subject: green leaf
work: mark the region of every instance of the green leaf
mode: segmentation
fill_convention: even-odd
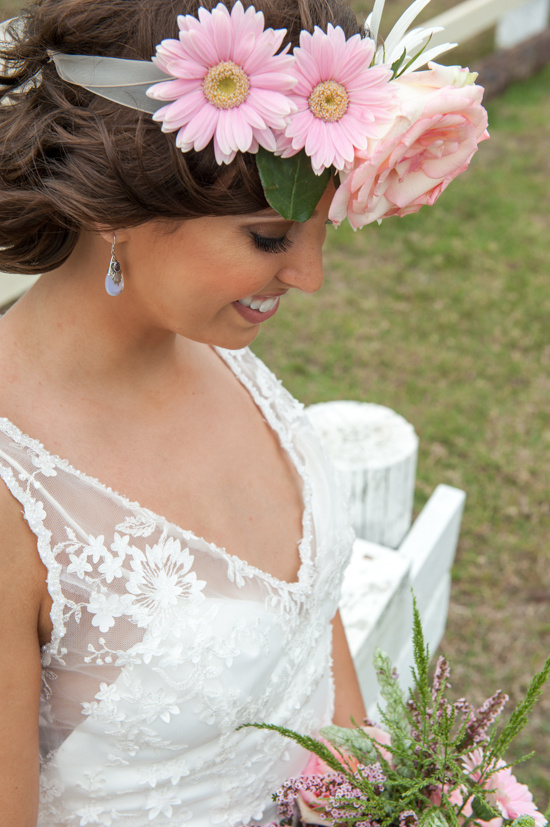
[[[249,723],[238,726],[237,731],[250,727],[262,730],[274,731],[294,741],[307,750],[314,753],[319,757],[332,769],[336,772],[341,772],[349,778],[351,778],[351,774],[349,769],[344,762],[344,757],[341,762],[326,746],[310,736],[306,736],[284,727],[265,723]]]
[[[472,811],[475,817],[488,822],[494,818],[501,818],[502,814],[477,796],[475,796],[472,801]],[[528,825],[524,826],[528,827]]]
[[[398,732],[406,744],[410,739],[410,727],[407,715],[405,695],[400,686],[391,660],[385,652],[377,647],[373,656],[373,664],[382,697],[386,703],[384,717],[392,728],[392,735],[394,740]]]
[[[511,743],[528,723],[530,714],[533,708],[540,697],[544,685],[550,676],[550,657],[548,657],[542,670],[535,675],[531,681],[524,700],[517,705],[504,729],[498,737],[487,756],[487,762],[488,764],[503,756]]]
[[[329,167],[318,177],[313,171],[310,159],[303,150],[289,158],[283,158],[275,155],[260,147],[255,159],[267,201],[283,218],[299,222],[308,221],[329,184],[331,172]]]
[[[413,643],[415,667],[412,671],[415,685],[418,691],[421,703],[426,710],[431,702],[431,694],[428,685],[428,673],[430,658],[429,648],[425,643],[424,635],[416,600],[413,592]]]
[[[406,50],[405,48],[402,54],[394,63],[392,63],[391,67],[393,74],[394,79],[398,72],[406,57]]]
[[[512,823],[511,827],[535,827],[535,821],[533,817],[528,815],[521,815],[515,819]]]
[[[399,66],[394,75],[394,79],[404,74],[407,70],[422,54],[424,52],[431,41],[432,37],[431,34],[426,42],[416,55],[415,55],[408,61],[406,65],[402,67],[401,71],[399,71]],[[399,60],[401,65],[402,61],[406,55],[404,55],[402,59]],[[393,70],[393,64],[392,67]]]
[[[448,827],[448,824],[441,810],[437,808],[431,808],[422,814],[419,821],[419,827]]]
[[[360,761],[364,761],[366,757],[373,763],[378,760],[378,755],[371,741],[365,733],[360,729],[345,728],[332,725],[328,725],[321,730],[320,734],[335,747],[353,755]]]

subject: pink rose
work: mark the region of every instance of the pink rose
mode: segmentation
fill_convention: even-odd
[[[369,139],[368,149],[356,154],[354,169],[348,174],[341,174],[342,182],[335,195],[328,216],[336,225],[347,216],[354,229],[392,215],[402,216],[416,212],[424,205],[432,205],[455,177],[466,170],[480,142],[488,137],[486,111],[481,104],[484,89],[470,83],[461,86],[453,85],[453,75],[434,67],[429,71],[412,73],[392,82],[401,102],[400,109],[386,133],[380,139]]]

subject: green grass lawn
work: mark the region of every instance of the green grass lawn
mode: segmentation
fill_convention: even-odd
[[[385,404],[413,422],[420,437],[416,508],[420,509],[438,482],[462,487],[468,495],[456,565],[448,630],[441,649],[454,660],[453,689],[480,702],[499,687],[519,699],[531,674],[550,652],[550,475],[548,465],[550,442],[550,158],[550,67],[535,78],[513,88],[490,105],[491,141],[483,143],[468,172],[451,185],[436,206],[404,219],[393,218],[355,233],[346,226],[330,231],[326,248],[326,283],[319,295],[307,296],[293,292],[254,344],[254,349],[276,371],[290,390],[306,404],[333,399],[355,399]],[[517,775],[531,786],[545,809],[550,791],[550,687],[516,755],[538,748],[538,759],[518,768]]]

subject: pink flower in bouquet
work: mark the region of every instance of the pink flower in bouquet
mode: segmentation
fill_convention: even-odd
[[[489,798],[490,803],[501,812],[504,818],[513,819],[523,815],[531,816],[535,821],[536,827],[543,827],[547,822],[544,816],[537,808],[533,801],[533,797],[527,786],[517,781],[510,768],[501,760],[497,766],[502,767],[485,781],[485,788],[491,791]],[[464,759],[464,766],[474,780],[479,781],[480,775],[479,767],[483,759],[483,750],[477,749]],[[482,822],[494,827],[501,827],[503,819],[495,818],[488,822]],[[471,807],[469,801],[464,811],[465,815],[471,815]]]
[[[328,790],[325,798],[321,797],[307,789],[300,789],[297,799],[301,820],[304,824],[329,825],[333,823],[323,818],[324,805],[329,795]],[[391,735],[377,726],[366,726],[362,728],[365,733],[372,737],[381,748],[380,753],[390,764],[392,760],[391,752],[383,747],[391,744]],[[318,755],[312,754],[302,774],[303,777],[320,776],[335,776],[336,774]],[[352,773],[357,770],[359,763],[356,758],[343,752],[344,759]],[[323,741],[341,763],[343,758],[329,742]]]
[[[390,122],[395,107],[392,88],[390,84],[391,70],[388,66],[371,66],[376,46],[372,40],[355,35],[347,40],[342,29],[329,24],[326,33],[316,26],[313,35],[306,31],[301,31],[299,48],[294,50],[295,63],[293,69],[298,83],[290,96],[299,110],[291,119],[277,150],[284,158],[295,154],[303,148],[311,158],[314,171],[320,175],[326,167],[333,165],[338,169],[351,168],[356,150],[366,149],[369,138],[379,137],[379,125]]]
[[[163,101],[173,101],[158,110],[152,118],[161,122],[164,132],[178,131],[176,142],[181,151],[201,150],[213,139],[217,163],[230,163],[238,152],[257,152],[259,145],[273,152],[277,146],[273,130],[284,130],[295,107],[288,94],[297,81],[290,71],[295,59],[286,53],[277,54],[287,30],[264,29],[264,15],[250,6],[245,10],[239,0],[230,11],[221,3],[210,12],[203,8],[198,9],[198,20],[192,15],[178,16],[179,40],[165,39],[158,47],[153,62],[163,71],[175,78],[151,87],[147,93],[149,97]]]
[[[325,825],[330,826],[331,822],[322,817],[324,799],[318,796],[308,789],[300,789],[297,799],[301,820],[304,824]],[[333,776],[337,774],[320,757],[312,753],[302,774],[303,777],[320,776]],[[353,756],[343,753],[349,769],[355,771],[359,763]],[[340,762],[342,762],[342,757],[330,743],[321,739]],[[329,797],[329,792],[325,798]]]
[[[383,747],[391,745],[391,737],[389,733],[379,727],[373,726],[364,726],[362,728],[365,733],[374,739],[374,740],[380,748],[380,754],[389,764],[393,766],[393,760],[392,753]]]
[[[400,110],[384,136],[377,140],[369,139],[367,150],[357,152],[353,171],[344,178],[334,197],[328,217],[338,225],[346,216],[355,229],[392,215],[402,216],[416,212],[424,205],[432,205],[455,177],[466,170],[480,142],[488,137],[486,112],[481,104],[483,89],[470,83],[461,86],[451,83],[455,74],[441,72],[439,67],[426,72],[412,73],[392,82],[401,102]],[[462,83],[464,78],[460,75],[457,82]]]

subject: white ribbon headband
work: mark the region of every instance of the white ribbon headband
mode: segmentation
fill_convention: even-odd
[[[145,61],[96,56],[72,55],[52,53],[51,58],[55,64],[59,76],[65,81],[84,88],[97,95],[117,103],[136,110],[153,114],[163,105],[146,95],[146,90],[156,83],[173,80],[173,76],[167,74],[149,61]]]

